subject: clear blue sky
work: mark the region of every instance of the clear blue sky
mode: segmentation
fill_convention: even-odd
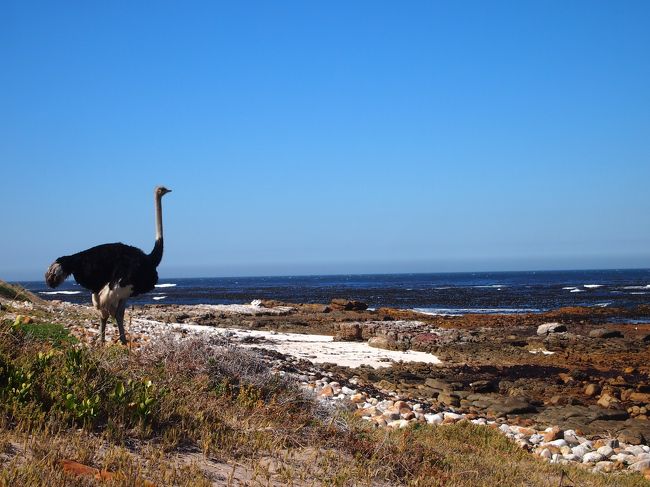
[[[52,2],[4,1],[0,8],[0,279],[39,279],[52,259],[104,242],[123,241],[150,251],[154,238],[152,190],[159,183],[174,190],[164,201],[166,249],[160,272],[164,277],[320,273],[650,267],[650,1],[556,1],[466,2]]]

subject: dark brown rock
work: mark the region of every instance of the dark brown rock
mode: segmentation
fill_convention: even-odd
[[[598,329],[594,329],[589,332],[589,337],[594,338],[608,339],[609,338],[622,338],[623,334],[617,330],[608,330],[600,328]]]
[[[537,409],[526,400],[522,398],[512,397],[508,398],[495,398],[495,401],[488,408],[488,412],[492,413],[496,417],[502,417],[507,415],[533,412]]]
[[[437,401],[445,405],[455,407],[460,406],[460,400],[457,396],[452,393],[448,392],[443,392],[438,395]]]
[[[335,337],[336,340],[345,341],[356,341],[362,339],[362,331],[361,327],[359,323],[344,323],[339,323],[338,328],[339,326],[338,332]]]
[[[473,392],[482,393],[494,392],[498,389],[494,381],[484,380],[479,380],[473,382],[469,384],[470,388]]]
[[[637,430],[629,429],[625,429],[621,431],[620,430],[617,437],[620,442],[622,442],[634,445],[638,445],[644,442],[644,435]]]
[[[336,298],[331,300],[330,307],[335,310],[356,311],[362,311],[368,308],[367,304],[359,301]]]

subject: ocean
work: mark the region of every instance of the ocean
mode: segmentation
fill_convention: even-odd
[[[650,269],[614,270],[442,273],[294,276],[272,277],[190,278],[161,278],[155,290],[145,295],[130,299],[128,304],[221,304],[244,303],[257,299],[270,299],[299,303],[327,303],[333,298],[343,298],[363,301],[373,308],[385,306],[406,309],[413,309],[427,313],[446,315],[459,315],[467,313],[516,313],[541,312],[566,306],[617,307],[630,308],[642,304],[650,304]],[[90,293],[78,285],[70,278],[56,290],[48,289],[43,281],[21,282],[23,286],[46,299],[56,299],[79,303],[91,303]]]

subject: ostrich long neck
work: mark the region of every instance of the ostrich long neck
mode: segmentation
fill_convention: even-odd
[[[156,239],[154,247],[152,251],[149,255],[153,263],[157,267],[161,261],[163,253],[163,233],[162,218],[161,195],[155,194],[155,208],[156,230]]]

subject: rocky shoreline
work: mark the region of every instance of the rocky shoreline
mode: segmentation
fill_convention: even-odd
[[[569,308],[541,314],[444,317],[392,309],[367,310],[362,303],[340,300],[327,304],[300,305],[268,301],[236,306],[197,306],[149,305],[129,310],[129,330],[134,347],[148,343],[161,333],[172,333],[181,339],[208,334],[261,351],[281,374],[292,374],[323,400],[352,408],[356,414],[378,427],[401,428],[414,423],[446,424],[464,420],[497,428],[524,448],[554,463],[580,462],[596,470],[606,472],[628,469],[643,471],[650,468],[650,325],[636,322],[637,317],[650,315],[648,307],[631,310]],[[384,359],[389,367],[343,366],[335,360],[319,363],[284,351],[276,334],[329,335],[334,342],[356,344],[377,350],[436,355],[442,363]],[[96,334],[93,313],[89,313],[84,325],[71,328],[74,334],[87,341]],[[52,306],[90,311],[85,307],[63,303]],[[252,330],[269,334],[235,333],[239,330]]]

